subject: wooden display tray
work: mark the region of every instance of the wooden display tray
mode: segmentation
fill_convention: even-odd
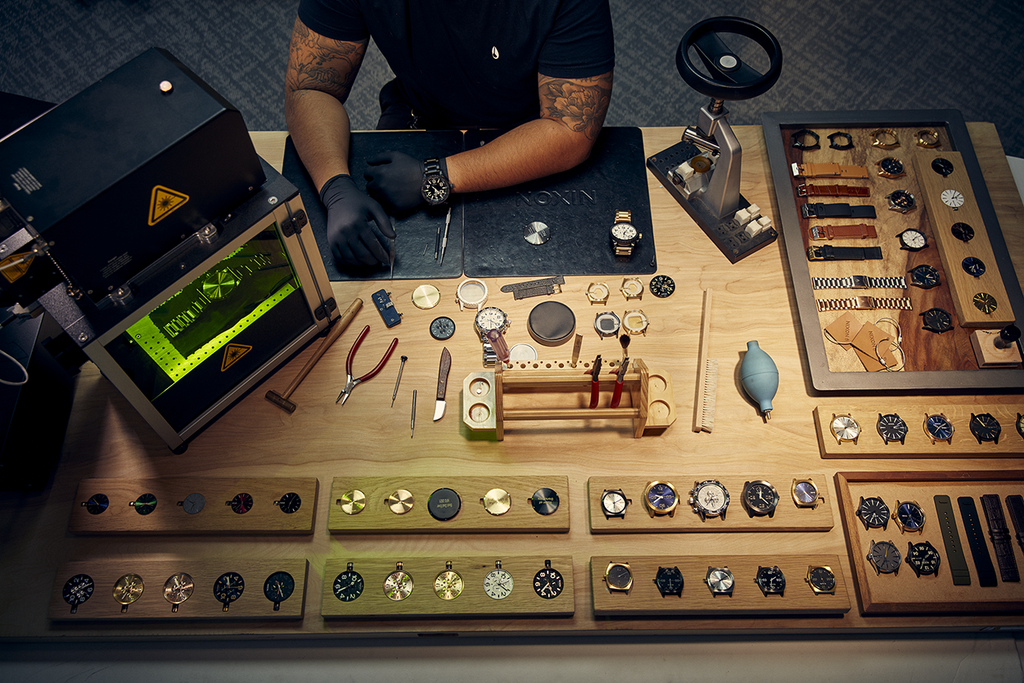
[[[972,190],[978,225],[972,222],[978,244],[987,241],[994,256],[985,264],[1002,278],[1006,299],[999,301],[998,318],[1024,320],[1024,298],[963,116],[957,110],[906,111],[772,112],[762,114],[766,146],[778,208],[778,230],[782,232],[812,386],[818,391],[890,393],[1015,391],[1024,385],[1024,368],[1020,365],[998,369],[982,368],[969,340],[974,329],[954,315],[954,329],[941,335],[923,329],[920,314],[934,306],[955,313],[955,293],[948,283],[962,271],[958,261],[947,270],[940,258],[939,235],[950,226],[934,224],[936,211],[924,200],[932,194],[923,190],[915,160],[919,156],[930,161],[938,153],[955,153],[961,186]],[[913,311],[873,310],[849,311],[862,325],[888,316],[900,322],[906,359],[905,372],[867,372],[854,351],[825,340],[823,330],[844,312],[817,312],[816,298],[847,298],[860,295],[883,297],[906,296],[912,299]],[[876,227],[878,239],[820,241],[817,245],[882,247],[883,259],[870,261],[807,261],[808,228],[812,225],[859,223],[864,219],[803,219],[798,205],[816,201],[874,205],[878,219],[866,221]],[[924,263],[940,270],[940,286],[926,290],[908,285],[907,290],[812,290],[811,277],[842,277],[856,275],[879,277],[906,275],[909,270]],[[794,162],[867,166],[870,179],[795,178],[790,167]],[[868,198],[840,197],[797,197],[796,186],[807,183],[821,185],[837,183],[872,188]],[[900,249],[896,236],[908,227],[924,231],[930,246],[916,252]],[[898,189],[909,191],[917,200],[917,208],[904,215],[888,209],[887,194]],[[906,175],[895,180],[878,176],[876,162],[891,155],[903,162]],[[808,128],[820,135],[820,149],[805,151],[791,147],[793,134]],[[871,131],[888,128],[899,134],[900,146],[889,150],[872,145]],[[828,134],[843,131],[853,136],[853,150],[829,149]],[[917,146],[917,130],[934,129],[940,138],[937,150]],[[937,176],[930,168],[923,177]]]
[[[852,608],[838,555],[795,554],[794,555],[748,556],[623,557],[615,556],[592,557],[590,569],[594,612],[596,616],[704,616],[744,614],[813,615],[844,614]],[[764,595],[754,580],[759,566],[779,566],[786,578],[786,587],[783,595]],[[628,562],[633,576],[633,586],[628,593],[608,591],[603,575],[610,562]],[[682,596],[662,596],[654,582],[659,567],[679,567],[684,579]],[[836,576],[836,594],[815,594],[805,580],[808,568],[814,566],[828,566]],[[712,595],[704,580],[709,567],[727,567],[734,573],[735,585],[732,595]]]
[[[1005,509],[1005,496],[1024,492],[1024,471],[967,471],[963,472],[838,472],[835,476],[843,525],[862,614],[893,614],[937,613],[952,614],[1018,612],[1024,610],[1024,582],[1005,583],[1000,579],[996,587],[981,587],[956,500],[960,496],[974,497],[990,555],[995,563],[994,551],[988,539],[988,528],[980,504],[980,495],[999,494],[1012,539],[1012,524]],[[921,533],[903,533],[891,519],[887,528],[866,530],[856,513],[860,497],[878,496],[895,512],[896,500],[917,502],[925,513],[926,521]],[[954,586],[948,564],[945,546],[936,519],[934,495],[948,495],[953,505],[958,530],[971,576],[971,585]],[[941,563],[937,575],[917,577],[905,560],[908,542],[930,542],[940,554]],[[890,540],[897,546],[903,559],[898,573],[877,575],[866,558],[872,541]],[[1024,571],[1024,554],[1014,539],[1012,544],[1018,567]]]
[[[415,588],[405,600],[397,601],[389,600],[383,589],[385,579],[396,570],[397,560],[387,560],[376,557],[352,557],[328,560],[325,567],[321,614],[325,618],[455,617],[490,618],[515,616],[532,617],[568,617],[575,613],[572,556],[402,556],[403,570],[412,576]],[[547,559],[564,579],[564,588],[558,596],[552,599],[541,598],[533,589],[532,585],[535,574],[544,567]],[[344,603],[334,595],[333,584],[337,576],[347,569],[349,562],[364,580],[364,591],[357,599]],[[512,576],[515,585],[508,597],[500,600],[491,598],[483,590],[484,577],[494,569],[498,560]],[[440,599],[433,589],[434,580],[449,562],[464,581],[464,591],[453,600]]]
[[[752,531],[781,532],[828,531],[834,526],[828,490],[828,478],[823,474],[767,474],[761,473],[750,477],[702,475],[698,476],[673,474],[653,477],[591,477],[588,481],[588,495],[590,526],[591,533],[689,533],[748,532]],[[725,519],[710,518],[703,522],[687,502],[693,483],[715,478],[724,485],[731,496]],[[765,479],[774,485],[780,496],[780,501],[773,517],[750,517],[740,500],[744,482]],[[679,494],[680,502],[674,514],[655,517],[649,515],[643,503],[643,492],[650,481],[672,482]],[[793,501],[791,490],[793,479],[811,478],[819,490],[820,501],[816,508],[798,508]],[[601,496],[606,489],[621,489],[631,502],[622,518],[606,518],[601,509]]]
[[[327,529],[332,533],[565,533],[569,532],[569,477],[554,475],[523,476],[498,475],[494,477],[464,476],[334,478]],[[461,509],[455,517],[446,521],[436,520],[428,511],[427,502],[432,493],[441,488],[453,489],[461,498]],[[490,514],[484,508],[480,499],[493,488],[502,488],[511,495],[511,507],[505,514],[498,516]],[[529,499],[541,488],[550,488],[559,495],[559,506],[553,514],[545,515],[535,512]],[[387,497],[400,488],[414,495],[414,506],[404,515],[395,514],[387,506]],[[343,495],[353,490],[362,491],[366,498],[366,506],[359,514],[345,514],[341,504]]]
[[[151,620],[297,620],[303,618],[308,562],[304,559],[255,560],[226,559],[217,561],[159,560],[141,560],[127,558],[122,560],[95,560],[70,562],[61,566],[56,577],[48,615],[51,620],[105,620],[110,621]],[[194,593],[172,613],[172,605],[163,597],[163,585],[169,577],[178,572],[188,573],[194,581]],[[68,579],[79,574],[87,574],[96,584],[92,596],[73,612],[62,596],[64,585]],[[227,611],[214,595],[213,588],[217,579],[226,572],[237,572],[244,578],[245,587],[240,597],[230,604]],[[288,572],[294,579],[294,592],[274,610],[274,604],[264,595],[263,584],[270,575],[280,571]],[[122,613],[122,606],[113,597],[113,589],[119,578],[130,573],[138,574],[144,581],[143,594]]]
[[[898,404],[879,403],[870,409],[849,410],[848,404],[817,405],[813,411],[822,458],[948,458],[971,457],[1020,457],[1024,451],[1024,442],[1015,429],[1017,410],[1003,405],[948,405],[936,404],[934,408],[925,411],[915,408],[913,414]],[[908,425],[908,433],[903,444],[896,442],[884,443],[876,428],[878,414],[898,413]],[[999,421],[1002,430],[997,443],[989,442],[979,443],[968,427],[972,414],[989,413]],[[943,441],[934,443],[926,434],[923,425],[926,415],[943,413],[955,428],[951,444]],[[850,415],[861,426],[861,433],[857,443],[849,442],[838,443],[829,428],[833,415]]]
[[[85,479],[80,482],[69,524],[69,532],[78,534],[312,534],[319,483],[315,477],[283,477],[279,478],[184,478],[138,479]],[[158,501],[150,514],[141,515],[129,504],[145,493],[153,494]],[[301,506],[293,513],[286,513],[273,503],[288,493],[297,493],[301,499]],[[191,493],[201,493],[205,499],[205,507],[197,514],[187,514],[181,504]],[[109,507],[100,514],[89,514],[85,503],[94,495],[101,493],[109,498]],[[236,495],[243,492],[252,495],[253,501],[251,509],[243,514],[234,513],[230,503]]]

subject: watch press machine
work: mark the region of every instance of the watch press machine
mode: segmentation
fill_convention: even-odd
[[[0,294],[35,313],[42,308],[139,412],[170,448],[180,452],[194,435],[328,326],[339,315],[326,272],[297,190],[257,156],[240,113],[165,50],[153,48],[0,141]]]
[[[729,260],[734,263],[776,240],[778,233],[768,218],[760,216],[760,209],[743,198],[739,191],[742,149],[728,121],[724,101],[748,99],[762,94],[773,86],[781,74],[782,58],[781,48],[776,38],[763,27],[749,20],[733,17],[716,17],[695,24],[683,37],[676,54],[677,68],[684,81],[698,92],[711,97],[711,103],[701,108],[697,126],[685,128],[681,142],[649,158],[646,165]],[[770,64],[763,75],[746,64],[719,37],[718,32],[741,35],[754,41],[767,53]],[[691,47],[712,76],[704,75],[691,61],[689,54]]]

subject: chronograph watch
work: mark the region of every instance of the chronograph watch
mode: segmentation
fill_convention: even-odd
[[[614,218],[614,222],[610,230],[611,246],[616,257],[630,257],[642,236],[631,222],[631,211],[617,211]]]
[[[679,497],[676,488],[669,482],[653,481],[647,484],[643,493],[643,502],[651,517],[667,515],[673,516],[679,502]]]
[[[750,517],[761,516],[773,517],[780,499],[778,492],[772,484],[763,480],[745,482],[742,493],[742,503]]]
[[[710,517],[721,517],[724,521],[730,500],[729,492],[723,484],[716,480],[710,479],[700,482],[695,482],[694,486],[690,493],[689,503],[695,513],[699,515],[703,521]]]

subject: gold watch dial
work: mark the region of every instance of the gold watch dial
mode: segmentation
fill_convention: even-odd
[[[508,491],[500,488],[494,488],[487,492],[481,500],[483,506],[488,513],[495,516],[500,516],[505,514],[510,510],[512,503],[511,497]]]
[[[130,573],[123,576],[118,579],[113,588],[113,598],[120,604],[125,607],[139,599],[144,590],[144,584],[143,580],[139,575]]]

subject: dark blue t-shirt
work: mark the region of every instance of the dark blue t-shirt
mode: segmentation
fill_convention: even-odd
[[[538,116],[537,74],[559,78],[593,77],[611,71],[614,65],[614,47],[608,0],[301,0],[298,13],[304,24],[321,35],[340,41],[362,41],[371,36],[404,86],[416,111],[455,127],[510,127]]]

